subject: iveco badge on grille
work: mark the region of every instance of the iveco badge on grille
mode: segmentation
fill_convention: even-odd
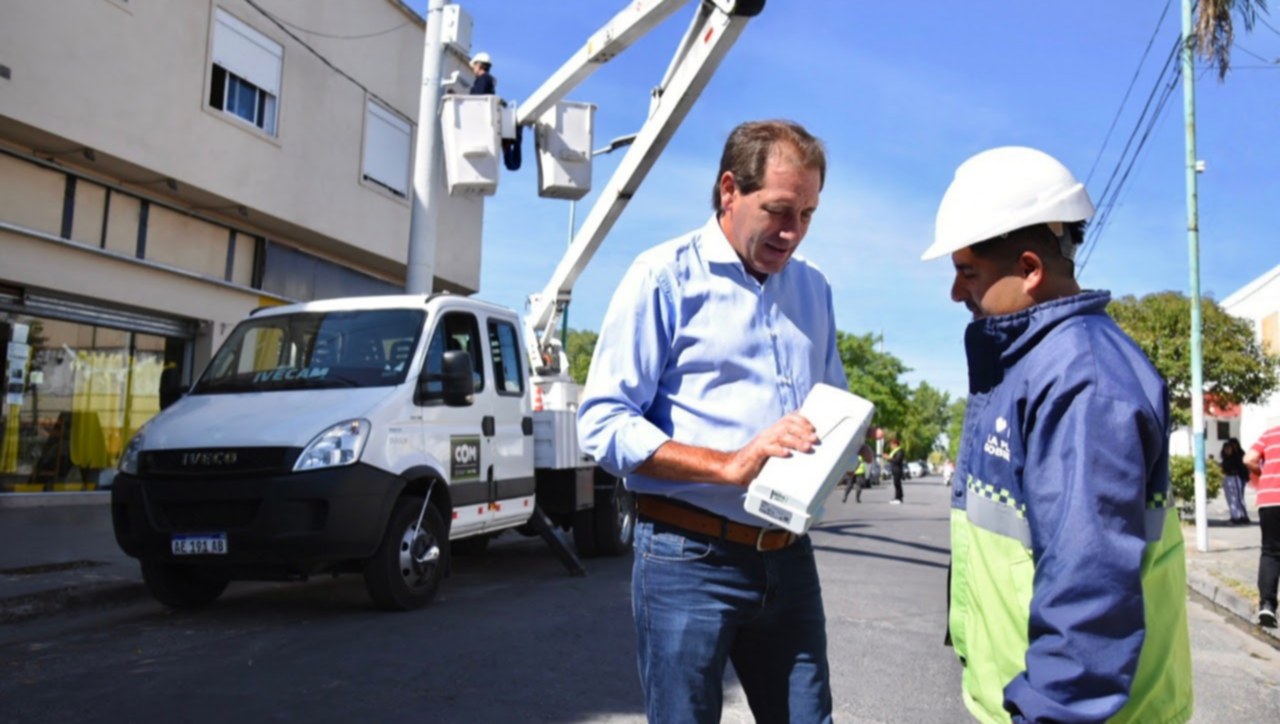
[[[234,464],[237,459],[237,453],[233,451],[203,451],[182,453],[181,461],[183,466],[217,466]]]

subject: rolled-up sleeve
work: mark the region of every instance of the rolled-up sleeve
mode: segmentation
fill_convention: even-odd
[[[593,356],[583,402],[578,413],[579,446],[609,473],[622,476],[632,472],[670,439],[669,435],[645,417],[655,397],[669,354],[674,333],[676,309],[669,280],[656,273],[641,261],[637,261],[625,275],[606,313]]]

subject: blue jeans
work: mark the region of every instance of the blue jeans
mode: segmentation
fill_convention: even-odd
[[[632,601],[638,641],[638,661],[649,723],[714,724],[721,720],[725,666],[731,660],[757,724],[818,724],[831,722],[832,707],[823,603],[811,542],[807,536],[783,549],[761,553],[748,546],[698,537],[666,524],[643,519],[636,525]]]

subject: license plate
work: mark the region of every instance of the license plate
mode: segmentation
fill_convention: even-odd
[[[227,542],[225,534],[208,534],[206,535],[174,535],[172,541],[172,554],[177,555],[225,555],[227,551]]]

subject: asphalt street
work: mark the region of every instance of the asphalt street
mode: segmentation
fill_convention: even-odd
[[[594,559],[587,578],[570,578],[540,541],[512,536],[498,540],[484,556],[460,558],[432,607],[404,615],[372,611],[358,576],[298,584],[235,584],[218,604],[201,612],[172,613],[151,601],[0,626],[0,723],[71,722],[376,722],[406,720],[444,724],[644,722],[635,668],[629,597],[630,559]],[[831,498],[825,521],[813,534],[824,584],[837,722],[970,722],[959,695],[960,669],[944,639],[948,493],[936,477],[907,483],[905,506],[891,506],[885,485],[866,491],[861,505]],[[1280,653],[1196,600],[1190,605],[1198,723],[1275,720],[1280,714]],[[750,713],[730,674],[724,722],[751,722]]]

